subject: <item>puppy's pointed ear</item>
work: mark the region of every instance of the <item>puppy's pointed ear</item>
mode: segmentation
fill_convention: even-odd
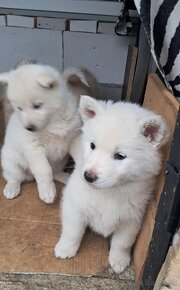
[[[37,82],[40,86],[44,88],[51,89],[55,88],[58,84],[58,78],[47,72],[43,72],[45,73],[42,73],[38,76],[37,81]]]
[[[93,118],[98,114],[103,111],[103,107],[102,107],[100,102],[90,97],[91,96],[82,95],[80,99],[79,110],[79,112],[83,121],[83,122],[89,119]]]
[[[166,143],[170,135],[170,133],[167,125],[165,121],[161,116],[157,115],[158,116],[154,116],[143,119],[140,124],[140,128],[141,134],[149,140],[149,141],[154,147],[159,148]]]
[[[4,83],[8,83],[10,74],[9,72],[4,72],[6,73],[0,73],[0,82]]]

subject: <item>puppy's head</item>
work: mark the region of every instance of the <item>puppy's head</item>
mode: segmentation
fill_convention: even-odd
[[[51,67],[43,65],[37,64],[25,64],[5,74],[0,74],[0,80],[8,83],[7,95],[15,111],[17,111],[21,119],[23,125],[27,130],[32,131],[36,131],[43,130],[47,125],[49,121],[58,108],[60,108],[62,104],[62,98],[61,96],[65,85],[61,76],[56,70]]]
[[[147,180],[158,174],[161,166],[159,148],[166,142],[169,135],[165,121],[159,116],[134,104],[105,102],[95,100],[87,96],[82,96],[80,102],[80,106],[79,110],[84,124],[82,129],[83,133],[82,137],[83,149],[83,160],[82,179],[97,188],[106,188],[131,182],[137,181]]]

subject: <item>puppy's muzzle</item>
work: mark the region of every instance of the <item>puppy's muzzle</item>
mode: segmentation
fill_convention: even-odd
[[[84,173],[84,177],[87,182],[92,183],[96,181],[97,179],[97,175],[92,171],[85,171]]]
[[[25,128],[25,129],[32,132],[37,131],[37,127],[34,125],[30,125],[26,127]]]

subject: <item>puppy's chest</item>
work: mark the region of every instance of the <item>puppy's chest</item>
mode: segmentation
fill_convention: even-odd
[[[51,134],[44,137],[43,138],[42,143],[43,141],[43,146],[45,147],[47,156],[50,161],[55,161],[58,159],[62,159],[66,154],[69,148],[69,145],[68,138],[61,137],[55,136]]]
[[[98,200],[95,202],[90,202],[87,210],[88,214],[88,223],[92,228],[95,231],[105,236],[108,236],[112,234],[115,230],[119,223],[125,220],[128,220],[132,218],[134,214],[134,207],[125,200],[123,202],[117,199],[118,200]]]

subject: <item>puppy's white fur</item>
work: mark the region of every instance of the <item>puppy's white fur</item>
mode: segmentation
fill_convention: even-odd
[[[0,74],[0,81],[4,81],[8,84],[7,91],[7,95],[14,109],[14,113],[11,116],[7,127],[4,146],[2,147],[1,159],[3,175],[7,182],[4,193],[7,198],[11,199],[17,196],[20,192],[21,183],[26,180],[36,179],[40,198],[47,203],[52,203],[56,195],[56,189],[52,178],[65,182],[66,175],[61,170],[66,161],[66,156],[72,141],[79,133],[81,122],[78,111],[78,102],[68,88],[65,78],[57,71],[53,68],[48,66],[37,64],[25,64],[8,73]]]
[[[77,253],[84,233],[87,226],[89,226],[96,232],[106,237],[112,235],[109,257],[109,262],[114,271],[118,273],[123,272],[130,262],[130,251],[133,244],[139,231],[147,203],[150,198],[155,182],[156,177],[160,170],[161,166],[161,156],[158,149],[165,143],[169,135],[166,124],[162,118],[149,111],[134,104],[123,103],[101,102],[86,96],[82,96],[80,103],[80,113],[84,123],[82,136],[76,139],[71,149],[72,154],[76,162],[76,167],[64,190],[62,202],[62,232],[61,237],[55,248],[55,253],[56,257],[67,258],[73,257]]]

